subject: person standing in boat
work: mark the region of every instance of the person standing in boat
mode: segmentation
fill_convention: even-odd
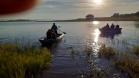
[[[58,28],[56,24],[54,22],[51,29],[52,30],[56,33],[54,34],[59,34],[57,32]]]

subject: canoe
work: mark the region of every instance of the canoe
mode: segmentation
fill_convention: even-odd
[[[48,39],[45,37],[40,38],[39,41],[40,42],[42,46],[49,46],[53,45],[53,44],[58,42],[58,41],[62,40],[65,34],[63,33],[64,34],[59,34],[56,39]]]

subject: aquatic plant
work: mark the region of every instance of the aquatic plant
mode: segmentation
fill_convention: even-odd
[[[130,78],[138,78],[139,76],[139,60],[136,58],[132,57],[128,55],[124,55],[123,57],[117,60],[113,61],[114,65],[123,72],[129,73],[128,74]]]
[[[0,48],[0,77],[3,78],[35,78],[42,70],[47,69],[48,69],[51,62],[51,55],[48,50],[49,49],[43,48],[45,49],[31,48],[33,47],[23,48],[23,47],[19,45],[9,44],[4,44],[2,45],[1,43]]]
[[[116,55],[116,51],[111,47],[107,47],[104,45],[102,45],[99,50],[99,57],[104,57],[108,59],[109,59]]]
[[[139,46],[137,46],[133,48],[134,55],[135,53],[138,57],[139,55]]]

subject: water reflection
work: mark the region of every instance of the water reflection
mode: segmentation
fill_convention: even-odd
[[[99,29],[95,29],[93,33],[94,37],[94,43],[98,43],[100,33]]]
[[[97,64],[97,61],[98,57],[99,53],[98,55],[100,47],[99,41],[100,43],[99,39],[100,41],[100,34],[101,34],[98,28],[96,26],[95,29],[92,25],[92,28],[89,28],[89,33],[88,31],[89,35],[88,37],[89,37],[87,44],[86,53],[87,51],[87,60],[89,68],[89,78],[95,77],[94,76],[96,73],[95,72],[100,69],[98,68]]]
[[[92,21],[93,25],[98,25],[99,23],[99,21],[93,21],[93,23]]]
[[[93,51],[93,55],[96,57],[98,57],[99,47],[100,49],[99,41],[99,37],[101,33],[100,33],[99,29],[95,29],[93,33],[92,34],[93,40],[92,47]]]
[[[98,57],[98,52],[99,52],[100,44],[99,44],[99,37],[100,37],[100,35],[101,34],[98,28],[97,28],[93,30],[92,28],[92,31],[90,31],[90,35],[89,35],[89,38],[87,43],[87,47],[86,49],[88,54],[87,55],[89,56],[89,58],[91,58],[90,60],[92,60],[92,58],[97,58]],[[90,57],[91,56],[91,57]]]

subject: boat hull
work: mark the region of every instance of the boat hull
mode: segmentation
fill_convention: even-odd
[[[45,37],[40,38],[39,41],[40,42],[42,46],[51,46],[56,43],[63,39],[64,35],[65,34],[61,34],[55,39],[48,39]]]

